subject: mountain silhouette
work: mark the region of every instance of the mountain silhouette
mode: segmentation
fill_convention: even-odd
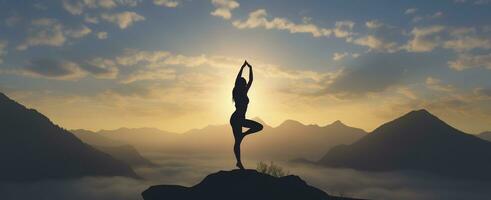
[[[351,198],[346,198],[331,196],[325,192],[309,185],[297,176],[291,175],[278,178],[252,170],[233,170],[231,171],[221,171],[209,175],[203,180],[195,186],[189,187],[174,185],[160,185],[152,186],[142,193],[144,200],[151,200],[174,199],[187,200],[204,199],[227,200],[231,199],[238,200],[264,199],[299,200],[328,200],[332,199],[341,200],[348,200]]]
[[[474,136],[455,129],[424,109],[410,112],[399,118],[382,125],[358,141],[350,145],[342,145],[332,148],[318,163],[326,166],[350,168],[361,170],[387,171],[390,170],[412,170],[428,172],[451,178],[480,179],[491,179],[491,159],[491,143]]]
[[[325,126],[311,125],[305,125],[299,122],[292,120],[288,120],[276,127],[271,127],[258,118],[252,118],[256,121],[262,123],[264,127],[262,131],[252,137],[245,139],[243,144],[242,151],[244,155],[254,157],[260,159],[278,159],[289,160],[297,158],[306,158],[312,160],[318,160],[324,155],[326,150],[340,144],[350,144],[364,136],[367,133],[361,129],[350,127],[345,125],[339,121]],[[164,151],[170,153],[184,153],[229,154],[233,141],[233,136],[229,125],[210,125],[200,129],[195,129],[181,133],[174,133],[151,128],[124,128],[113,130],[105,130],[96,132],[97,134],[113,140],[121,141],[133,146],[140,151]]]
[[[86,130],[80,129],[75,130],[70,130],[74,135],[84,142],[101,151],[106,153],[119,160],[120,160],[133,167],[141,167],[148,166],[146,167],[156,166],[151,161],[145,158],[138,152],[136,148],[123,142],[111,139],[94,132]]]
[[[121,141],[109,138],[110,137],[103,136],[100,134],[92,131],[81,129],[78,129],[69,131],[72,133],[78,138],[84,142],[92,146],[107,146],[105,147],[114,146],[118,146],[127,145],[127,144]]]
[[[305,158],[311,160],[317,160],[325,154],[325,150],[340,144],[351,144],[367,134],[364,130],[347,126],[339,121],[333,123],[325,126],[312,125],[306,125],[294,120],[287,120],[277,127],[267,130],[263,130],[264,134],[258,134],[252,137],[245,142],[245,149],[244,151],[246,154],[259,155],[264,159],[273,158],[278,158],[288,160],[299,158]],[[288,148],[288,152],[284,150]]]
[[[85,176],[124,176],[137,178],[138,177],[129,166],[105,153],[99,151],[81,141],[71,133],[54,124],[45,116],[33,109],[29,109],[0,93],[0,156],[1,160],[0,167],[0,180],[11,181],[20,181],[63,178],[75,178]]]
[[[485,131],[487,132],[483,132],[477,135],[479,137],[482,139],[489,141],[491,141],[491,131]]]

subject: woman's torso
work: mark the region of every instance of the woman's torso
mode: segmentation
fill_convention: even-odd
[[[240,94],[239,96],[238,94],[234,100],[235,102],[235,106],[236,108],[235,113],[241,116],[245,116],[245,112],[246,113],[249,101],[247,94]]]

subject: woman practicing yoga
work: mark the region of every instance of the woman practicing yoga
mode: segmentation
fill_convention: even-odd
[[[232,94],[236,109],[234,113],[231,115],[230,122],[233,132],[235,140],[234,147],[234,153],[237,161],[236,166],[241,169],[245,169],[244,168],[241,162],[240,145],[242,141],[245,136],[262,130],[264,126],[257,122],[252,120],[246,119],[245,115],[248,107],[249,99],[247,95],[253,81],[253,74],[251,65],[245,61],[240,70],[236,78],[235,83]],[[242,76],[243,69],[247,66],[249,67],[249,81],[247,82]],[[242,127],[248,128],[248,131],[242,132]]]

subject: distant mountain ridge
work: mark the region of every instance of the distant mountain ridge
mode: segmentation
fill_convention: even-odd
[[[54,124],[45,116],[33,109],[28,109],[22,105],[12,100],[0,92],[0,156],[1,160],[0,169],[0,180],[13,181],[20,181],[63,178],[76,178],[84,176],[117,176],[138,177],[135,173],[129,166],[105,153],[101,152],[82,142],[71,133]]]
[[[151,161],[145,158],[132,146],[120,141],[114,140],[91,131],[80,129],[75,130],[70,130],[73,134],[85,143],[86,143],[101,151],[106,153],[119,160],[120,160],[133,167],[147,167],[156,166]]]
[[[361,170],[387,171],[392,170],[413,170],[429,172],[443,176],[456,178],[477,179],[484,179],[491,180],[491,143],[481,139],[473,135],[462,132],[452,127],[430,113],[426,110],[412,111],[401,117],[382,125],[356,142],[350,145],[340,145],[331,149],[318,163],[326,166],[350,168]]]
[[[349,144],[357,140],[366,134],[364,130],[347,126],[339,121],[333,123],[325,126],[309,125],[305,125],[299,122],[292,120],[287,120],[275,128],[263,123],[264,127],[263,131],[248,137],[244,140],[243,149],[244,155],[251,155],[259,159],[283,159],[288,160],[302,157],[315,160],[319,159],[326,151],[330,147],[341,144]],[[181,134],[169,132],[151,128],[122,128],[114,130],[104,130],[96,132],[97,134],[113,140],[122,141],[135,147],[140,151],[148,150],[152,151],[156,150],[174,153],[189,153],[196,152],[201,153],[230,154],[233,143],[233,138],[230,126],[226,124],[224,125],[210,125],[201,129],[194,129]],[[260,118],[254,118],[258,121],[262,121]]]

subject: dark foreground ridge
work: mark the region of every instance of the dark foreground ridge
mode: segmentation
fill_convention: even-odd
[[[473,135],[465,133],[449,125],[426,110],[416,110],[408,113],[401,117],[382,125],[356,142],[350,145],[342,145],[332,148],[318,163],[330,167],[352,168],[357,170],[380,171],[406,170],[427,172],[448,178],[491,181],[491,142],[483,140]]]
[[[0,93],[0,181],[25,181],[49,179],[65,179],[78,178],[86,176],[122,176],[135,178],[139,178],[131,168],[126,164],[82,142],[71,133],[51,122],[47,117],[33,109],[29,109]]]
[[[340,200],[350,200],[351,198],[334,197],[321,190],[311,186],[297,176],[291,175],[278,178],[252,170],[233,170],[231,171],[221,171],[208,175],[203,181],[196,185],[191,187],[187,187],[175,185],[160,185],[152,186],[141,194],[145,200],[153,200],[176,199],[184,200],[207,199],[212,199],[219,200],[223,199],[246,200],[276,199],[281,200],[286,200],[290,199],[295,200],[329,200],[333,199]]]

